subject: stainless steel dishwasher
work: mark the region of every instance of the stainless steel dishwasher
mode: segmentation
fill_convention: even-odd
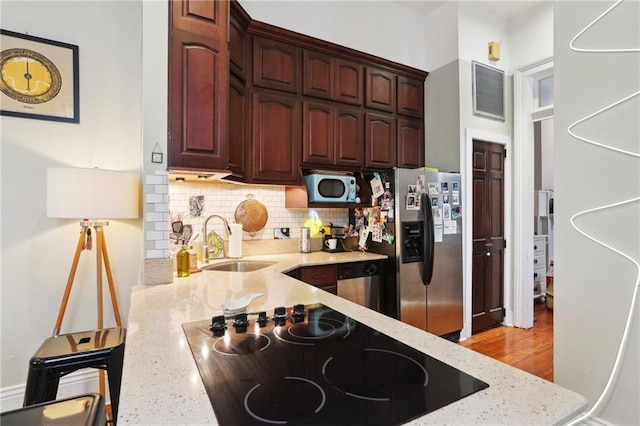
[[[363,261],[365,262],[341,263],[337,264],[337,295],[353,302],[377,311],[380,310],[380,284],[379,274],[380,270],[379,261]]]

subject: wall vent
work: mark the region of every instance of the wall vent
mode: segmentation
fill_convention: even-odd
[[[491,67],[485,65],[474,61],[472,63],[473,107],[473,114],[479,116],[496,120],[505,121],[504,80],[504,71]]]

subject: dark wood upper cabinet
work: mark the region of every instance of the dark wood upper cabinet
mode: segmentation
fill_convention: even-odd
[[[335,161],[334,120],[334,108],[330,105],[317,102],[309,102],[305,101],[303,104],[303,144],[302,163],[309,165],[334,165]]]
[[[335,165],[352,169],[358,169],[362,168],[364,161],[365,147],[363,134],[364,132],[363,113],[360,109],[351,107],[336,107],[334,123],[335,125],[334,137],[335,147]]]
[[[361,106],[363,102],[364,72],[364,65],[355,62],[342,59],[335,59],[334,66],[335,70],[334,99],[339,102]]]
[[[198,34],[204,37],[210,37],[218,41],[226,41],[227,37],[229,17],[229,2],[218,0],[202,1],[172,0],[170,3],[170,28],[184,31],[188,33]]]
[[[170,1],[170,18],[168,114],[168,169],[218,170],[226,169],[228,165],[227,127],[228,91],[229,80],[227,35],[228,19],[228,2],[224,1],[198,2]]]
[[[229,168],[232,172],[232,178],[241,180],[245,178],[245,166],[247,146],[250,142],[248,138],[248,134],[249,130],[248,123],[250,115],[249,104],[249,100],[246,89],[243,82],[238,78],[232,75],[230,78],[229,99]]]
[[[304,49],[303,54],[303,95],[326,99],[333,99],[334,95],[334,59],[328,55]]]
[[[252,99],[252,165],[251,180],[256,183],[260,182],[297,185],[299,181],[300,151],[299,147],[301,139],[300,128],[301,118],[299,101],[293,97],[283,94],[255,90]]]
[[[229,62],[230,72],[245,82],[247,77],[248,57],[247,51],[248,45],[248,37],[246,32],[246,28],[250,19],[243,10],[236,2],[231,2],[230,12],[229,33]]]
[[[396,119],[390,116],[383,114],[365,113],[365,154],[366,156],[365,167],[385,169],[396,167]]]
[[[402,76],[398,76],[397,81],[397,113],[417,118],[422,118],[424,114],[424,81],[422,81]]]
[[[366,107],[388,112],[394,112],[396,101],[396,79],[393,73],[381,70],[375,68],[367,67],[365,71],[365,105]]]
[[[425,166],[424,149],[424,141],[423,120],[397,119],[397,167],[414,168]]]
[[[255,36],[253,39],[253,85],[257,86],[296,94],[299,93],[300,55],[300,49],[294,45],[261,37]]]
[[[344,107],[322,102],[313,102],[305,101],[303,107],[303,151],[302,162],[303,166],[319,166],[340,167],[350,169],[357,169],[362,168],[364,155],[363,123],[361,110],[353,107]]]

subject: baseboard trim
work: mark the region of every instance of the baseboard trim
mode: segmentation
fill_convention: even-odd
[[[83,369],[70,374],[61,379],[58,390],[57,399],[61,399],[83,394],[97,392],[99,391],[98,371],[94,369]],[[11,386],[0,389],[0,412],[4,412],[22,407],[24,396],[26,383],[24,384]]]

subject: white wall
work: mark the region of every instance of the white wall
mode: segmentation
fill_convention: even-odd
[[[511,73],[516,70],[521,69],[532,64],[532,59],[536,62],[553,56],[553,2],[542,2],[525,12],[512,18],[508,23],[509,51],[509,68],[506,72]]]
[[[425,33],[424,16],[401,6],[385,1],[267,1],[241,0],[240,3],[252,19],[274,25],[354,49],[417,68],[425,70],[426,52],[424,45]]]
[[[569,40],[614,3],[585,1],[581,2],[557,2],[554,9],[555,89],[555,201],[556,230],[554,322],[554,370],[556,382],[585,396],[592,405],[600,394],[610,373],[635,289],[638,285],[638,269],[629,261],[579,234],[570,224],[570,217],[582,211],[640,196],[640,130],[638,123],[640,100],[638,96],[575,127],[575,132],[585,138],[633,151],[637,156],[625,155],[588,144],[568,134],[567,129],[573,123],[640,90],[640,53],[577,53],[569,49]],[[640,339],[638,299],[636,305],[630,333],[630,343],[622,358],[622,366],[610,398],[605,401],[604,411],[595,413],[611,424],[640,425]],[[583,231],[625,253],[636,261],[640,262],[640,201],[631,204],[588,214],[577,218],[576,223]],[[639,47],[640,33],[640,2],[622,2],[619,7],[595,25],[577,41],[577,46],[583,48]]]
[[[76,246],[80,229],[77,221],[46,218],[46,168],[59,166],[92,167],[139,172],[141,160],[140,43],[141,2],[41,2],[3,1],[0,25],[3,29],[79,45],[80,124],[73,124],[1,116],[1,159],[2,188],[1,293],[1,388],[26,382],[28,361],[43,341],[51,335]],[[130,287],[137,284],[141,263],[141,226],[139,220],[111,221],[105,232],[121,312],[125,321],[128,313]],[[94,251],[82,253],[71,298],[63,324],[63,333],[96,328],[95,255]],[[105,326],[114,324],[108,292],[105,298]]]

